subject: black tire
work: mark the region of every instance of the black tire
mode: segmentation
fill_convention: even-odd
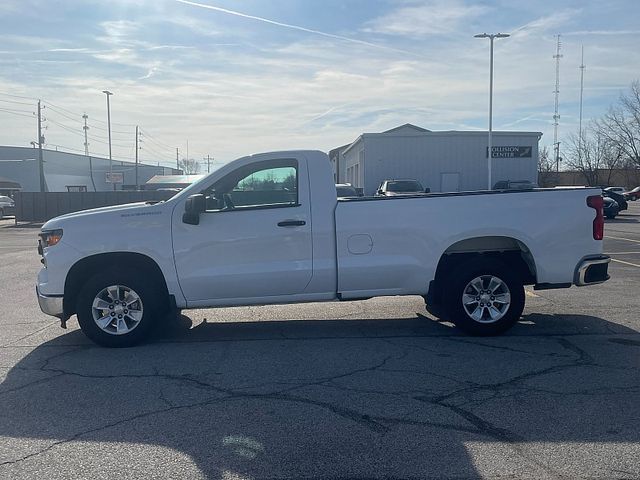
[[[158,324],[166,310],[167,300],[158,282],[153,280],[149,275],[129,268],[115,268],[95,274],[85,283],[78,296],[76,309],[79,325],[85,335],[97,344],[106,347],[129,347],[139,344],[147,339],[151,333],[154,326]],[[93,317],[93,303],[96,296],[105,289],[113,285],[120,285],[134,291],[140,299],[142,306],[142,315],[137,325],[128,332],[123,334],[109,333],[99,327]]]
[[[451,320],[455,325],[466,333],[477,336],[489,336],[502,334],[510,328],[519,320],[524,308],[525,298],[523,282],[519,274],[499,260],[495,259],[486,259],[479,258],[470,261],[457,267],[448,277],[448,281],[445,287],[445,305],[447,319]],[[502,313],[502,317],[490,323],[486,323],[473,319],[467,312],[462,301],[465,290],[472,280],[486,276],[493,276],[501,280],[508,288],[510,296],[510,303]],[[489,311],[480,310],[484,312],[483,319],[488,322],[484,317],[489,315]]]
[[[1,207],[0,210],[0,220],[4,218],[4,211]]]
[[[611,219],[615,219],[616,215],[617,214],[608,214],[607,213],[606,218]]]

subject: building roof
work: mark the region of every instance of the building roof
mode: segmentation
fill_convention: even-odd
[[[341,151],[345,153],[351,149],[365,137],[405,137],[412,136],[416,137],[457,136],[465,135],[470,136],[488,136],[488,131],[479,130],[475,131],[462,131],[458,130],[438,131],[432,131],[408,123],[386,131],[377,133],[363,133],[356,138],[352,143]],[[527,136],[537,136],[539,139],[542,135],[542,132],[520,131],[493,131],[491,135],[495,137],[516,135]]]
[[[401,125],[393,128],[386,131],[380,132],[384,134],[391,133],[396,133],[405,130],[417,132],[421,133],[430,132],[430,130],[408,123]]]

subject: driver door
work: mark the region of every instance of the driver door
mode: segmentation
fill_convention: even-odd
[[[302,294],[312,277],[312,239],[307,168],[304,160],[290,159],[272,159],[244,164],[221,178],[203,192],[207,198],[207,211],[201,214],[199,226],[174,221],[174,250],[177,273],[183,294],[192,305],[200,305],[222,303],[226,300]]]

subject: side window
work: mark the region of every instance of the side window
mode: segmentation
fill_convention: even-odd
[[[294,206],[298,204],[298,168],[297,161],[292,159],[283,159],[256,163],[241,167],[222,178],[207,191],[207,210],[224,210]]]

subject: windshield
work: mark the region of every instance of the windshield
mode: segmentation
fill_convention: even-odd
[[[394,192],[422,192],[423,188],[421,184],[414,180],[404,180],[402,181],[393,181],[387,183],[387,191]]]

